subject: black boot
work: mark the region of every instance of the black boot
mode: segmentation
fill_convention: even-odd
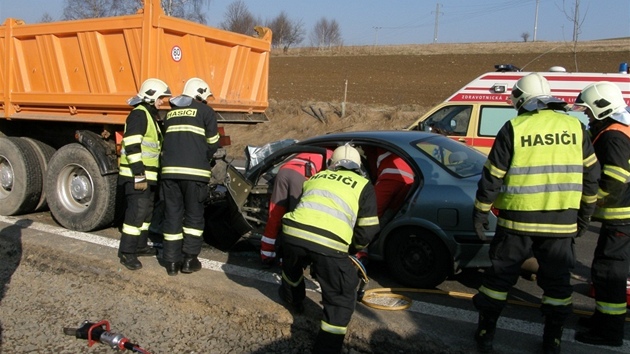
[[[496,329],[496,325],[499,317],[499,313],[485,312],[480,312],[479,315],[478,325],[477,329],[475,333],[475,339],[477,343],[477,348],[478,352],[483,353],[488,353],[492,352],[493,348],[493,340]]]
[[[576,334],[575,339],[579,342],[595,345],[611,346],[615,347],[619,347],[623,345],[623,339],[613,338],[606,336],[595,331],[591,330],[592,331],[580,332]]]
[[[545,323],[543,337],[543,354],[560,354],[560,347],[563,329],[563,321],[547,317]]]
[[[165,240],[163,243],[163,249],[162,256],[160,262],[166,268],[168,276],[176,276],[180,270],[182,264],[181,260],[182,260],[181,250],[183,241],[182,240],[170,241]]]
[[[320,329],[316,338],[312,354],[337,354],[341,353],[342,348],[345,335],[343,334],[335,334],[324,331]]]
[[[124,265],[127,269],[132,270],[138,270],[142,268],[142,264],[141,263],[137,258],[136,254],[132,253],[120,253],[119,256],[120,259],[120,263]]]
[[[182,274],[183,273],[192,273],[198,271],[203,267],[198,259],[197,255],[193,255],[185,254],[181,269]]]
[[[623,345],[624,331],[625,315],[607,315],[596,311],[596,312],[593,318],[597,318],[596,324],[588,331],[576,333],[575,339],[580,342],[594,345],[598,345],[618,347]]]
[[[138,257],[147,256],[154,256],[157,254],[157,250],[151,246],[148,245],[148,230],[142,230],[137,243],[136,250],[136,254]]]
[[[293,298],[290,294],[290,290],[288,290],[284,284],[279,286],[279,295],[282,300],[290,306],[290,310],[295,314],[297,315],[299,314],[303,314],[305,310],[303,303],[303,301],[293,301]]]
[[[176,276],[178,273],[181,267],[181,263],[177,262],[166,262],[165,265],[165,267],[169,276]]]
[[[581,317],[579,318],[577,323],[581,326],[590,329],[604,325],[606,324],[600,322],[604,321],[606,320],[601,317],[605,315],[599,311],[595,311],[590,317]]]
[[[594,327],[594,317],[580,317],[577,322],[578,324],[579,325],[586,328],[590,328]]]

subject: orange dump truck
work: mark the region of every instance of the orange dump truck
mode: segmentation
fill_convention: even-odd
[[[228,123],[256,123],[266,121],[265,111],[268,106],[268,80],[271,33],[267,28],[257,27],[255,37],[225,31],[165,15],[158,0],[144,0],[144,8],[132,15],[105,18],[30,24],[9,17],[0,27],[0,215],[22,214],[49,208],[54,218],[63,226],[72,230],[89,231],[110,225],[114,221],[117,202],[118,151],[126,117],[132,108],[126,102],[129,97],[136,95],[142,82],[149,77],[159,78],[169,85],[174,95],[181,93],[184,84],[190,77],[200,77],[208,83],[214,95],[208,102],[218,114],[220,130]],[[222,144],[229,144],[229,137],[222,137]]]

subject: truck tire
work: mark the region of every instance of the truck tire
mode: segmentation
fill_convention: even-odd
[[[42,211],[47,209],[46,194],[44,190],[43,184],[45,180],[48,164],[56,149],[55,149],[49,145],[38,140],[26,137],[21,137],[30,144],[38,158],[41,173],[42,177],[42,190],[39,201],[37,205],[33,211],[37,212]]]
[[[46,175],[45,190],[50,211],[57,222],[68,229],[79,231],[92,231],[109,225],[113,222],[115,214],[116,188],[117,174],[102,176],[94,158],[88,150],[78,143],[74,143],[63,146],[51,157]]]
[[[38,204],[42,189],[42,175],[36,154],[28,142],[16,137],[2,137],[0,140],[0,215],[14,215],[32,212]]]

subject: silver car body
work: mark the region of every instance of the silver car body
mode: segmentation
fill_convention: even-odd
[[[404,203],[391,220],[381,226],[381,231],[369,248],[370,259],[385,262],[394,278],[406,285],[427,288],[434,287],[458,270],[464,268],[486,267],[490,265],[488,254],[489,244],[479,240],[474,231],[472,213],[477,186],[486,156],[475,150],[441,135],[415,131],[362,131],[330,134],[311,138],[280,148],[261,162],[241,173],[234,168],[228,169],[229,181],[226,185],[232,200],[232,210],[238,209],[251,230],[246,236],[259,235],[264,228],[266,207],[273,187],[272,180],[279,166],[296,153],[308,150],[324,153],[323,147],[332,148],[348,142],[369,152],[369,147],[379,147],[401,156],[413,169],[415,176],[414,184]],[[491,214],[487,236],[491,241],[496,225],[496,217]],[[367,171],[371,180],[375,179],[374,171]]]

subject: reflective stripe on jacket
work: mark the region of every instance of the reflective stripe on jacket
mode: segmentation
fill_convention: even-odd
[[[142,105],[138,105],[133,109],[144,111],[147,119],[146,130],[143,135],[135,135],[125,136],[122,141],[122,146],[121,150],[119,174],[128,177],[133,177],[134,175],[130,167],[130,165],[141,161],[145,168],[145,175],[148,180],[153,181],[157,181],[158,177],[160,152],[162,136],[160,129],[153,119],[149,111]],[[140,148],[141,152],[136,154],[128,154],[128,147],[135,144],[140,144]],[[127,129],[125,124],[125,134]]]
[[[189,106],[183,107],[174,106],[166,115],[164,141],[162,150],[161,173],[161,179],[168,179],[193,180],[207,183],[211,178],[211,160],[219,145],[219,136],[215,111],[209,106],[194,99]]]
[[[325,230],[332,235],[336,235],[337,239],[301,228],[283,224],[283,233],[289,237],[295,237],[331,249],[341,252],[348,252],[349,246],[352,242],[353,230],[357,221],[357,214],[359,210],[359,201],[362,190],[370,181],[352,171],[342,170],[333,171],[327,170],[320,172],[304,183],[303,194],[295,210],[285,215],[285,219],[291,220],[303,225]],[[376,226],[379,220],[376,218]]]
[[[524,114],[515,118],[511,122],[514,133],[512,162],[504,178],[504,184],[494,204],[499,209],[505,209],[517,211],[547,211],[571,209],[579,209],[582,192],[583,168],[583,154],[582,149],[583,131],[580,122],[573,117],[556,113],[550,110],[538,111],[539,119],[529,119],[532,114]],[[545,125],[539,124],[541,118],[547,121]]]
[[[414,181],[414,174],[411,168],[401,157],[391,153],[388,151],[379,155],[377,159],[377,174],[379,180],[385,179],[394,180],[398,180],[407,184],[412,184]]]
[[[618,223],[626,220],[630,220],[630,204],[628,203],[630,190],[627,185],[630,181],[630,171],[626,170],[623,166],[618,166],[621,162],[629,157],[630,153],[621,153],[621,154],[615,158],[609,156],[607,161],[602,161],[602,180],[605,179],[618,186],[625,184],[626,186],[620,190],[620,195],[614,195],[615,201],[611,202],[611,198],[607,198],[612,191],[602,189],[602,183],[600,180],[600,188],[598,191],[598,199],[604,203],[598,203],[592,218],[602,221],[612,221]],[[596,146],[598,141],[604,132],[611,131],[617,131],[623,134],[630,140],[630,127],[619,123],[613,123],[608,126],[598,133],[593,141],[593,145]],[[608,188],[613,187],[609,183]],[[619,146],[616,143],[615,147]]]

